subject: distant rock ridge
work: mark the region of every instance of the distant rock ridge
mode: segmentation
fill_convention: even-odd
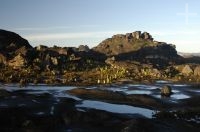
[[[141,31],[137,31],[130,33],[126,33],[125,35],[123,34],[112,35],[114,36],[111,38],[126,38],[127,40],[134,39],[143,39],[153,41],[153,39],[151,35],[149,33],[145,32],[142,33]]]
[[[93,48],[93,50],[104,54],[108,56],[110,56],[117,55],[134,51],[138,50],[146,46],[155,46],[159,44],[161,42],[152,41],[154,40],[152,36],[147,32],[136,31],[131,33],[121,34],[113,35],[112,38],[109,38],[103,41],[97,46]]]
[[[136,31],[131,33],[113,35],[112,38],[109,38],[103,41],[97,46],[92,49],[95,51],[104,54],[109,57],[116,56],[118,56],[115,58],[119,58],[123,60],[126,59],[159,59],[166,60],[178,58],[180,57],[177,53],[175,45],[164,43],[166,42],[162,42],[154,41],[153,37],[147,32]]]

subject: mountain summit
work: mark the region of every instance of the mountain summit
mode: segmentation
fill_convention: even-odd
[[[156,47],[167,43],[161,42],[154,41],[154,40],[151,35],[147,32],[135,31],[135,32],[123,34],[118,34],[111,37],[113,38],[109,38],[103,41],[97,46],[93,48],[94,50],[107,55],[108,56],[118,55],[120,54],[127,53],[140,50],[141,49],[147,47]],[[170,45],[174,50],[175,48],[175,46],[171,45]]]
[[[179,57],[175,48],[175,45],[164,43],[166,42],[162,42],[154,41],[153,36],[146,32],[136,31],[135,32],[123,34],[118,34],[111,37],[113,38],[109,38],[103,41],[97,46],[92,49],[95,51],[104,54],[109,57],[113,56],[117,57],[121,59],[140,59],[154,59],[171,60]]]

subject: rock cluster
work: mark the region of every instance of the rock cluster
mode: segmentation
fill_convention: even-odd
[[[24,56],[25,55],[19,54],[18,55],[8,62],[8,65],[14,68],[15,69],[19,69],[24,67],[25,65],[26,67],[27,61]]]
[[[193,74],[193,70],[192,69],[189,65],[185,65],[185,66],[182,70],[182,74],[189,76],[189,75]]]
[[[200,66],[197,64],[182,64],[184,65],[180,65],[176,66],[176,68],[181,75],[188,77],[199,77],[200,75]]]
[[[126,33],[125,35],[123,34],[118,34],[113,36],[112,38],[119,38],[134,39],[141,39],[153,41],[153,39],[151,35],[147,32],[143,32],[143,33],[140,31],[136,31],[131,33]]]
[[[81,45],[78,47],[78,51],[85,52],[89,52],[90,49],[89,48],[87,45]]]
[[[174,45],[163,42],[153,41],[152,37],[149,33],[145,32],[137,31],[135,32],[123,34],[118,34],[111,37],[113,38],[109,38],[103,41],[97,46],[92,49],[95,51],[103,54],[109,58],[113,56],[118,60],[123,60],[121,61],[128,60],[135,60],[139,61],[148,62],[161,65],[161,66],[168,65],[169,62],[172,63],[176,62],[180,57],[177,53],[176,48]]]
[[[197,66],[194,70],[194,74],[195,76],[199,76],[200,78],[200,66]]]
[[[137,31],[132,33],[133,38],[140,39],[141,37],[141,31]]]
[[[38,51],[43,51],[47,49],[49,47],[42,45],[40,45],[34,48]]]

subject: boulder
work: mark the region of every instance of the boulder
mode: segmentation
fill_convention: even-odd
[[[136,31],[132,33],[133,38],[138,39],[140,39],[141,35],[141,31]]]
[[[55,57],[51,57],[51,61],[53,64],[53,65],[57,66],[58,64],[58,59]]]
[[[194,75],[196,76],[200,76],[200,66],[197,66],[194,70]]]
[[[69,55],[68,49],[62,48],[58,50],[58,53],[61,55],[65,55],[65,56]]]
[[[172,90],[170,86],[166,85],[162,87],[161,90],[161,95],[164,96],[170,96],[172,94]]]
[[[146,32],[145,32],[141,34],[141,38],[144,39],[149,40],[153,40],[152,36],[150,34]]]
[[[192,74],[193,74],[193,70],[192,69],[189,65],[185,65],[181,72],[183,74],[188,76]]]
[[[105,60],[105,63],[111,65],[116,61],[114,60],[116,60],[114,56],[112,57],[110,57]]]
[[[126,38],[129,39],[133,38],[132,34],[130,33],[126,33]]]
[[[43,51],[47,49],[49,47],[42,45],[40,45],[34,48],[38,51]]]
[[[19,69],[25,67],[27,63],[27,61],[24,56],[25,55],[19,54],[18,55],[8,62],[8,65],[14,68],[15,69]]]
[[[28,50],[25,46],[22,46],[22,47],[18,49],[15,51],[15,55],[21,54],[25,56],[27,56]]]
[[[78,47],[78,51],[85,52],[89,52],[90,49],[89,48],[87,45],[81,45]]]

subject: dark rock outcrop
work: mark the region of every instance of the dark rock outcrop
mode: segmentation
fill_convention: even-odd
[[[153,41],[153,40],[152,36],[148,33],[146,32],[142,33],[139,31],[135,31],[137,32],[130,33],[124,34],[126,35],[121,34],[115,35],[111,38],[109,38],[100,43],[98,46],[93,48],[94,51],[101,53],[109,57],[115,56],[117,61],[118,60],[134,60],[139,61],[144,63],[148,63],[150,62],[156,64],[169,65],[169,63],[174,63],[181,58],[177,53],[177,52],[174,45],[165,43],[166,42],[161,42]]]
[[[32,46],[28,43],[29,42],[17,34],[16,33],[4,30],[0,30],[0,53],[2,53],[6,56],[10,57],[14,57],[12,56],[15,55],[15,51],[23,47],[27,49],[32,49]]]
[[[108,56],[118,55],[133,52],[138,51],[147,47],[147,48],[150,47],[154,50],[159,50],[157,51],[163,50],[160,52],[167,50],[166,53],[169,50],[173,51],[173,55],[176,55],[177,57],[177,53],[174,45],[170,45],[162,42],[153,41],[153,40],[152,36],[148,33],[146,32],[142,33],[139,31],[137,31],[132,33],[128,33],[125,35],[121,34],[115,35],[111,38],[109,38],[100,43],[98,46],[93,48],[93,50],[104,54]],[[156,51],[148,51],[149,54],[149,52],[153,53]],[[146,50],[145,51],[146,53]]]
[[[153,42],[153,40],[152,36],[148,33],[147,32],[141,33],[141,31],[136,31],[136,32],[124,34],[118,34],[111,37],[113,38],[109,38],[101,42],[98,46],[93,48],[93,50],[104,54],[108,56],[119,55],[119,54],[128,53],[134,51],[136,51],[144,47],[149,46],[153,46],[157,45],[157,44]]]

